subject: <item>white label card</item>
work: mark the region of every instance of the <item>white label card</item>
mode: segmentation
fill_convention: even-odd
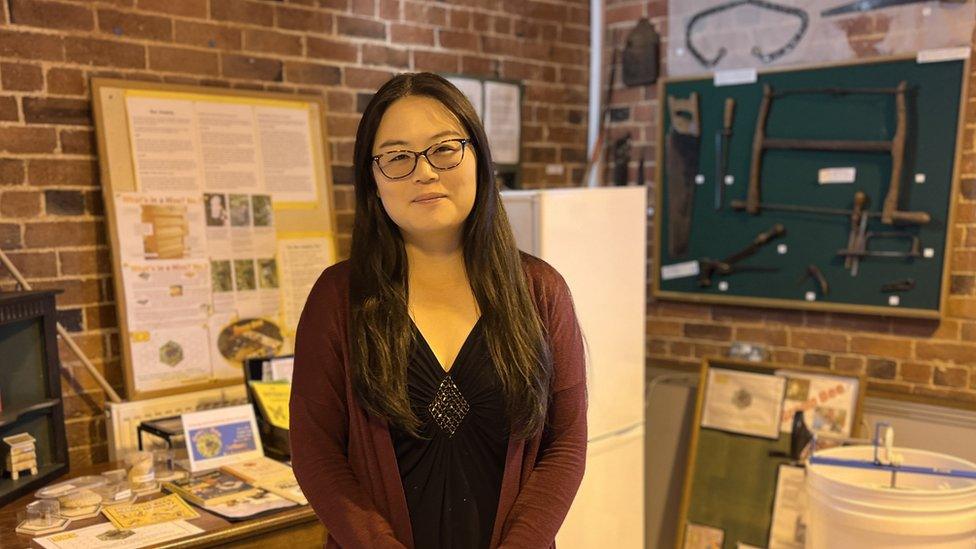
[[[697,276],[700,272],[699,262],[695,260],[667,265],[661,267],[661,280],[669,280],[693,276]]]
[[[845,184],[854,183],[856,176],[856,168],[852,167],[833,167],[831,168],[823,168],[818,171],[818,183],[822,185],[825,184]]]
[[[966,59],[970,56],[970,47],[964,46],[965,47],[946,48],[923,50],[918,52],[916,61],[920,64],[955,60]]]
[[[754,68],[748,68],[744,69],[739,69],[715,71],[713,81],[714,86],[723,86],[755,83],[757,80],[757,70]]]

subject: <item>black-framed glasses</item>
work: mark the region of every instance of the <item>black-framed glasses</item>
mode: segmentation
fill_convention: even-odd
[[[471,139],[452,139],[439,142],[422,151],[400,150],[390,151],[372,157],[384,176],[390,179],[402,179],[412,174],[416,167],[420,156],[424,156],[430,165],[439,170],[448,170],[456,167],[463,161],[465,149]]]

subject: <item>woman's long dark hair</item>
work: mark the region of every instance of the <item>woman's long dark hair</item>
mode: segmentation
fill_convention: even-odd
[[[356,205],[350,260],[350,309],[349,330],[352,384],[361,404],[368,411],[417,436],[422,423],[410,407],[406,379],[408,351],[411,340],[408,311],[407,257],[399,228],[387,214],[379,198],[372,168],[372,147],[381,118],[392,103],[405,96],[426,96],[438,101],[454,114],[468,133],[477,161],[476,199],[463,227],[462,244],[466,272],[482,315],[481,320],[489,350],[502,385],[512,437],[527,438],[539,432],[545,423],[553,367],[542,324],[528,288],[519,253],[495,183],[491,156],[483,126],[467,98],[450,81],[431,73],[405,73],[388,80],[374,95],[361,117],[354,149]]]

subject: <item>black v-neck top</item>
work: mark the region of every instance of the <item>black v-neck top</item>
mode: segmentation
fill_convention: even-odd
[[[414,339],[408,362],[408,392],[413,410],[422,423],[421,433],[425,438],[417,439],[391,425],[390,431],[408,507],[415,546],[419,549],[485,548],[489,546],[498,505],[509,434],[509,428],[501,385],[487,346],[480,317],[466,339],[449,371],[444,370],[420,331],[411,320],[410,324]]]

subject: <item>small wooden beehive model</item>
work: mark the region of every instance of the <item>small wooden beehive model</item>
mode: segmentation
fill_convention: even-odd
[[[29,470],[31,475],[36,475],[38,472],[34,437],[27,433],[20,433],[2,439],[9,447],[6,459],[6,468],[13,480],[17,480],[21,471]]]

